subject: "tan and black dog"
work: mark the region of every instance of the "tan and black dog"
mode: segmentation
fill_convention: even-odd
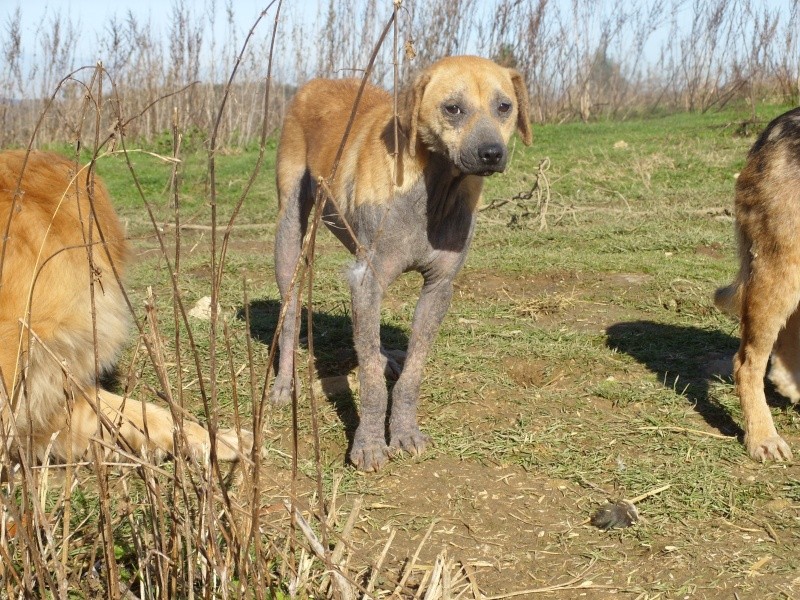
[[[330,230],[357,256],[350,273],[354,343],[359,363],[360,419],[349,456],[353,464],[364,471],[378,470],[394,450],[422,453],[430,439],[419,430],[416,413],[424,364],[430,347],[449,306],[453,291],[453,280],[464,263],[473,233],[484,176],[505,170],[508,158],[507,143],[516,129],[526,145],[532,143],[526,86],[519,73],[479,57],[461,56],[442,59],[419,74],[411,86],[399,95],[399,156],[395,162],[393,99],[387,91],[368,85],[359,102],[352,128],[330,187],[334,202],[328,197],[323,217]],[[288,111],[280,140],[276,169],[280,208],[275,247],[276,275],[281,295],[289,303],[280,340],[280,362],[272,393],[273,402],[284,403],[291,399],[297,292],[290,287],[320,178],[329,178],[360,86],[357,80],[314,80],[299,90]],[[386,436],[388,395],[384,374],[387,364],[380,345],[380,306],[385,290],[402,272],[419,271],[425,279],[415,311],[405,364],[393,389],[388,446]],[[351,237],[343,221],[347,221],[356,239]]]
[[[754,460],[792,460],[791,448],[777,432],[764,394],[764,377],[772,354],[769,377],[779,393],[797,404],[800,396],[800,107],[775,118],[760,135],[750,151],[746,163],[737,180],[735,198],[736,228],[739,248],[740,270],[734,283],[717,291],[715,301],[718,307],[741,317],[741,344],[734,361],[734,377],[743,410],[746,448]]]

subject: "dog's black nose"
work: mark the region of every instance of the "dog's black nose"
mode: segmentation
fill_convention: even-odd
[[[487,144],[479,148],[478,155],[482,163],[487,166],[494,166],[499,164],[503,158],[504,154],[504,148],[499,144]]]

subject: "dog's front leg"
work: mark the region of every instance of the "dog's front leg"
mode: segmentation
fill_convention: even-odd
[[[453,292],[452,279],[439,279],[434,281],[426,280],[415,309],[405,365],[392,393],[392,412],[390,422],[390,446],[392,450],[404,450],[414,455],[421,454],[430,441],[430,437],[420,431],[417,420],[417,410],[421,383],[425,362],[429,351],[449,307]]]
[[[359,262],[353,270],[350,277],[352,304],[353,336],[359,365],[360,407],[360,422],[355,434],[350,455],[351,462],[358,468],[365,471],[377,471],[387,462],[389,453],[385,433],[388,394],[384,377],[384,361],[381,354],[380,337],[380,310],[383,293],[380,283],[375,276],[372,269]]]

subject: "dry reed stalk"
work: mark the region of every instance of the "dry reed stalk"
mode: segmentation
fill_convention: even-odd
[[[691,5],[686,0],[600,3],[584,0],[569,2],[498,0],[483,5],[474,0],[437,0],[429,2],[405,2],[397,25],[418,54],[417,64],[424,65],[443,55],[470,52],[494,58],[521,71],[528,81],[536,121],[559,121],[565,118],[621,117],[651,110],[706,110],[736,99],[751,101],[771,96],[793,105],[800,95],[800,10],[795,2],[781,6],[749,0],[719,0]],[[293,87],[313,75],[336,76],[356,74],[369,56],[381,25],[394,5],[386,0],[339,0],[329,2],[323,14],[311,22],[301,10],[289,10],[274,33],[290,39],[295,54],[280,57],[274,111],[264,113],[261,65],[268,63],[267,44],[252,44],[240,64],[233,3],[225,3],[223,18],[214,3],[201,14],[189,3],[177,2],[171,9],[169,35],[160,39],[153,23],[138,21],[134,15],[110,18],[97,33],[96,51],[116,80],[127,111],[141,117],[123,124],[114,121],[120,107],[107,106],[101,117],[104,130],[114,130],[151,145],[170,131],[173,109],[154,101],[182,89],[175,97],[187,145],[199,148],[198,134],[213,129],[222,93],[242,109],[224,112],[218,124],[218,145],[243,148],[258,141],[260,124],[276,129]],[[0,101],[0,146],[25,144],[40,115],[48,115],[39,125],[38,143],[49,144],[71,137],[81,126],[79,112],[85,83],[66,86],[49,111],[45,109],[60,74],[71,71],[83,39],[76,19],[62,12],[50,13],[43,27],[25,28],[26,12],[19,10],[11,14],[6,29],[0,35],[0,49],[7,68],[0,76],[0,88],[9,92]],[[383,48],[374,71],[376,80],[389,86],[395,76],[396,49]],[[239,80],[224,93],[217,83],[222,73],[229,73],[240,70]],[[215,22],[225,18],[228,35],[221,46],[215,38]],[[400,64],[399,84],[409,80],[411,65]],[[362,35],[348,35],[356,22]]]

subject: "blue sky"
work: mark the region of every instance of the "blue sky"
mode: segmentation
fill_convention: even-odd
[[[77,24],[88,34],[82,35],[75,66],[90,65],[102,57],[97,55],[96,39],[113,16],[124,19],[129,10],[139,23],[149,23],[159,34],[167,36],[174,0],[1,0],[0,5],[0,40],[4,40],[8,22],[16,7],[20,8],[22,19],[23,52],[27,55],[35,51],[30,46],[41,26],[47,30],[48,20],[59,14]],[[236,25],[240,41],[253,24],[260,12],[270,4],[270,0],[232,0]],[[284,15],[291,11],[296,22],[298,17],[308,21],[314,20],[321,7],[325,12],[329,0],[284,0],[283,6]],[[214,2],[217,16],[214,20],[219,42],[225,34],[225,0],[184,0],[194,18],[199,18]],[[755,6],[768,6],[785,12],[796,0],[753,0]],[[688,0],[681,8],[681,18],[692,19],[692,6],[705,0]],[[267,20],[259,25],[258,34],[267,38],[271,29],[272,10]],[[665,33],[663,29],[651,38],[647,48],[657,47],[663,40]],[[479,12],[487,12],[487,8],[493,4],[493,0],[478,0]],[[565,4],[570,0],[551,0],[558,4]],[[292,41],[286,36],[283,43],[288,44]],[[392,0],[382,0],[389,4]]]
[[[23,45],[34,38],[36,32],[40,26],[59,14],[80,25],[82,30],[90,34],[84,38],[78,61],[91,64],[99,57],[92,55],[92,42],[114,15],[122,21],[130,11],[140,23],[150,23],[161,34],[166,35],[173,6],[173,0],[23,0],[3,0],[0,14],[3,30],[18,6],[21,12]],[[262,10],[269,5],[269,0],[233,0],[236,28],[243,34],[248,31]],[[284,6],[292,5],[304,11],[316,11],[316,0],[306,1],[284,0]],[[193,15],[199,15],[211,2],[207,0],[187,0],[186,4]],[[225,21],[225,0],[216,0],[217,26],[222,29]]]
[[[5,20],[20,6],[23,21],[30,32],[49,14],[60,13],[80,22],[87,29],[93,31],[99,30],[114,14],[123,17],[130,11],[141,21],[149,20],[154,26],[166,28],[172,5],[172,0],[27,0],[23,2],[12,0],[4,0],[2,12]],[[263,8],[269,4],[269,0],[235,0],[233,4],[237,23],[242,29],[249,27]],[[187,0],[186,4],[194,13],[207,4],[205,1]],[[305,2],[289,1],[283,4],[305,5],[310,8],[316,5],[315,1]],[[217,10],[220,15],[224,12],[224,0],[217,0]]]

